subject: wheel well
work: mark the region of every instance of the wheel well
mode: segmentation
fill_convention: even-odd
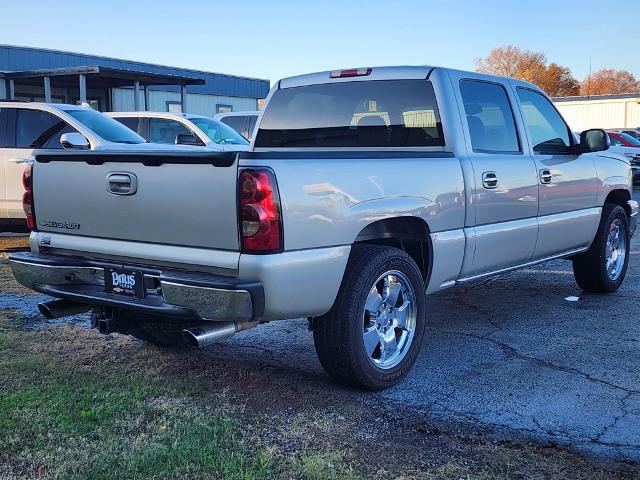
[[[624,208],[629,217],[631,213],[630,207],[627,202],[631,199],[630,193],[626,190],[619,189],[617,190],[613,190],[610,192],[605,200],[605,203],[613,204],[618,205]]]
[[[356,237],[355,243],[363,243],[395,247],[403,250],[412,257],[422,274],[424,280],[428,281],[430,275],[432,252],[432,248],[429,227],[425,221],[417,217],[395,217],[376,221],[366,226]]]

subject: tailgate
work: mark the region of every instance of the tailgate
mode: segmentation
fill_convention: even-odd
[[[239,250],[236,204],[237,164],[235,153],[137,154],[127,153],[71,152],[57,155],[37,155],[34,167],[34,205],[38,231],[148,243],[234,251]]]

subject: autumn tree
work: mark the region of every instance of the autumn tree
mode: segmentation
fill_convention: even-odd
[[[580,90],[581,95],[599,95],[629,93],[640,93],[640,84],[632,73],[626,70],[619,70],[603,68],[588,77],[582,82]]]
[[[549,64],[545,54],[541,52],[535,52],[511,45],[492,49],[487,57],[475,59],[476,71],[502,76],[518,78],[537,85],[551,96],[565,96],[578,95],[580,90],[580,84],[572,75],[569,69],[554,63]]]

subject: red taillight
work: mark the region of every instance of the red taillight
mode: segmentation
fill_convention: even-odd
[[[345,78],[363,76],[367,76],[371,74],[373,68],[360,68],[356,69],[349,69],[332,71],[330,74],[330,78]]]
[[[23,195],[23,209],[26,215],[27,225],[30,230],[36,230],[36,223],[35,214],[33,206],[33,188],[32,165],[29,165],[24,168],[22,179],[25,191]]]
[[[262,253],[281,251],[283,247],[282,236],[282,227],[279,197],[274,173],[269,169],[262,168],[258,169],[247,169],[240,172],[238,184],[239,196],[239,223],[242,246],[242,251]]]

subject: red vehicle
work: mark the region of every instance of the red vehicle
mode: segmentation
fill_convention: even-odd
[[[608,132],[611,140],[611,145],[617,146],[621,146],[632,147],[640,148],[640,140],[639,140],[628,134],[620,132]]]

